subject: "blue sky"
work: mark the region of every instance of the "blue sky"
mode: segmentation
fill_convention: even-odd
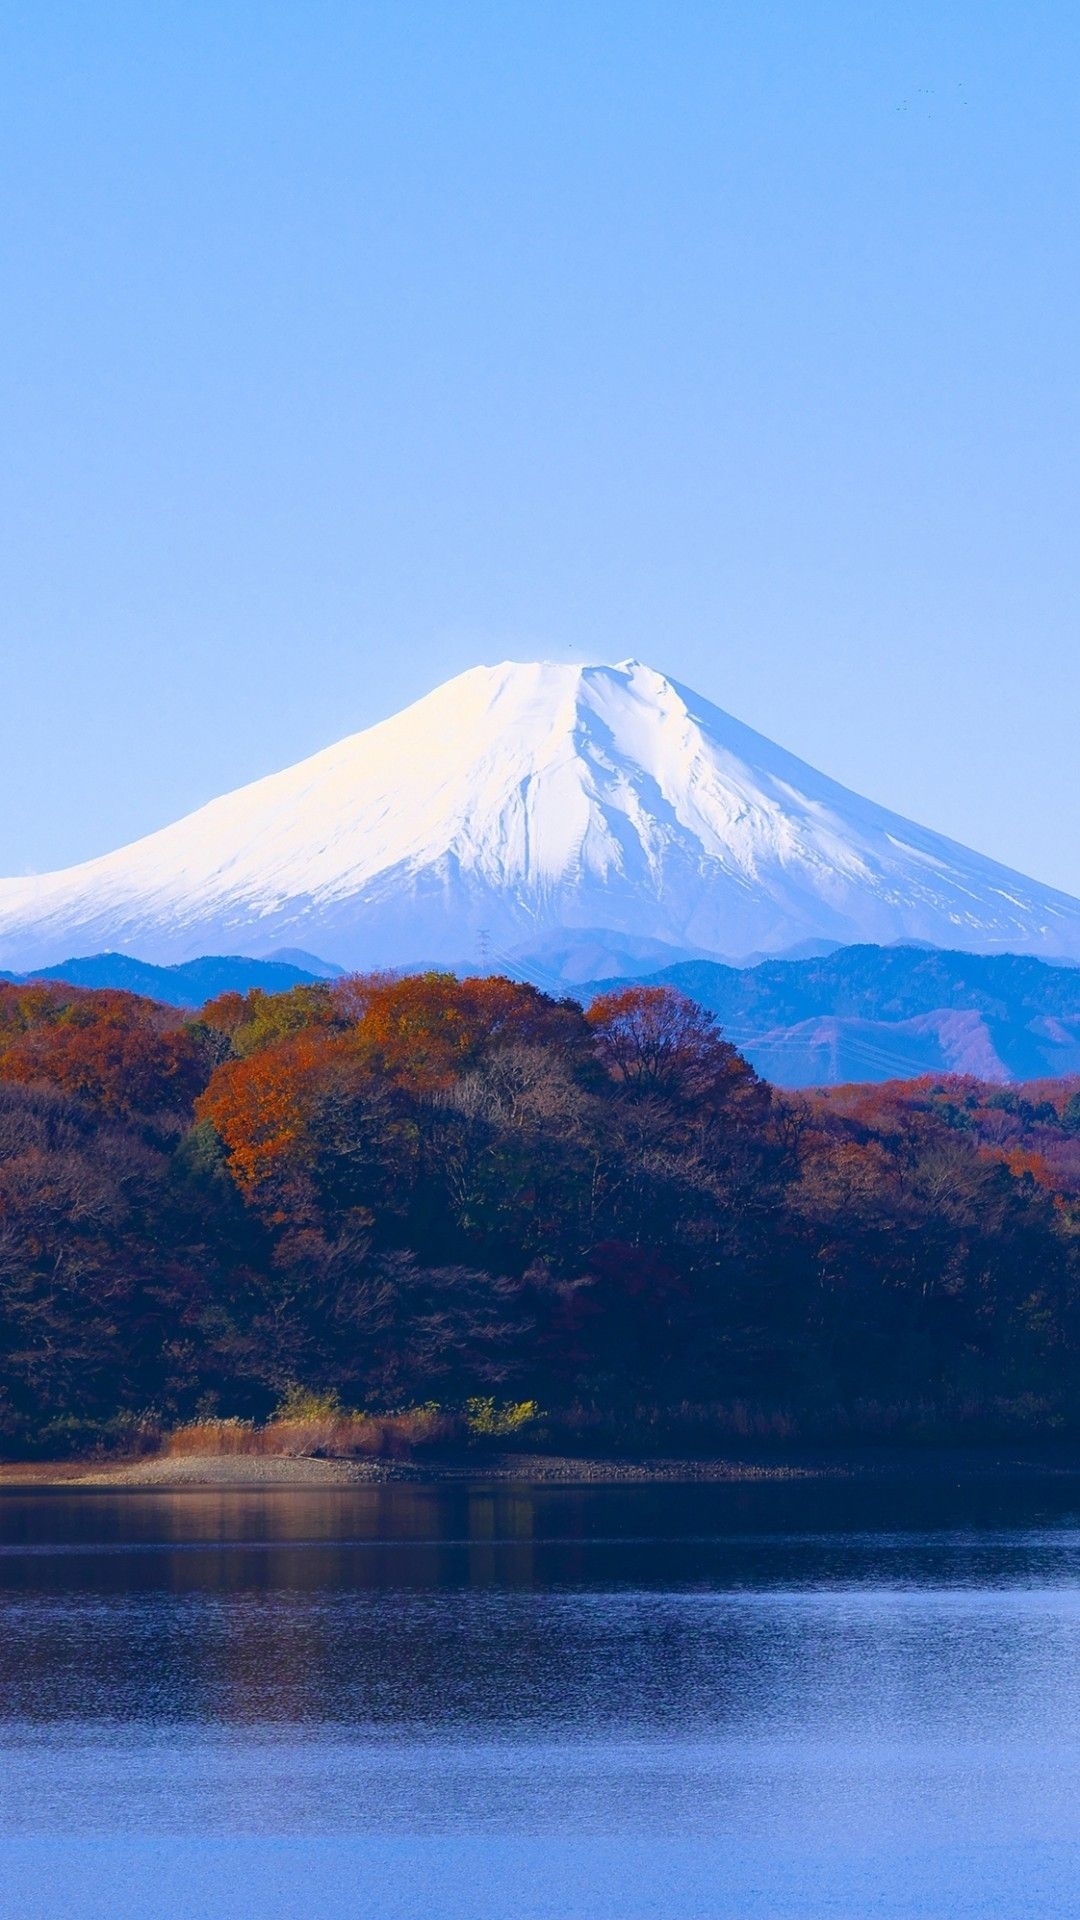
[[[5,456],[0,466],[0,872],[23,872],[90,856],[375,720],[476,660],[642,656],[857,789],[1055,884],[1080,892],[1078,427],[1080,423],[1080,11],[1055,4],[592,0],[130,4],[9,0],[0,13],[0,398]]]

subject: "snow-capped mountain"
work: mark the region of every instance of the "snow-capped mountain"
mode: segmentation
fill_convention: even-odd
[[[555,931],[583,929],[730,958],[781,951],[803,941],[921,941],[975,951],[1015,951],[1080,960],[1080,903],[856,796],[661,673],[632,660],[614,667],[508,663],[469,670],[397,715],[288,769],[233,792],[126,848],[62,872],[0,881],[0,966],[24,969],[107,949],[168,963],[207,953],[265,954],[297,946],[361,968],[423,961],[476,962],[547,942]]]

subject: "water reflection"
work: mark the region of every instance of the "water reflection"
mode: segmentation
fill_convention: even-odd
[[[213,1839],[455,1835],[629,1838],[657,1849],[676,1836],[745,1863],[732,1912],[751,1912],[763,1886],[783,1912],[777,1862],[816,1847],[823,1883],[861,1848],[876,1864],[838,1911],[867,1912],[901,1873],[899,1858],[937,1859],[931,1899],[941,1901],[960,1849],[1047,1849],[1049,1882],[1072,1865],[1080,1760],[1080,1531],[1069,1481],[1041,1485],[536,1489],[475,1486],[73,1496],[8,1495],[0,1500],[0,1827],[37,1877],[28,1915],[76,1912],[40,1892],[54,1840],[174,1835]],[[701,1903],[640,1906],[628,1881],[619,1913],[703,1914]],[[607,1887],[584,1870],[584,1909],[601,1913]],[[959,1906],[953,1887],[947,1911],[1039,1913],[1055,1907]],[[190,1867],[184,1895],[161,1912],[190,1913]],[[274,1889],[262,1884],[259,1913],[273,1908]],[[230,1896],[229,1913],[247,1912],[243,1890]],[[644,1855],[644,1885],[659,1855]]]

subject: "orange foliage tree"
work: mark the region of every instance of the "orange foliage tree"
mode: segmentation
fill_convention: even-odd
[[[310,1163],[313,1151],[309,1128],[321,1078],[331,1060],[341,1054],[342,1044],[338,1037],[307,1031],[220,1066],[196,1104],[196,1117],[211,1124],[224,1144],[233,1176],[241,1190],[249,1195],[283,1171],[302,1172]]]
[[[178,1012],[128,992],[108,989],[82,990],[39,984],[22,987],[0,986],[0,1078],[26,1083],[48,1082],[114,1116],[187,1113],[205,1075],[205,1063],[196,1035]]]
[[[443,1089],[493,1048],[517,1045],[545,1045],[570,1049],[581,1045],[586,1033],[580,1008],[570,1001],[556,1002],[529,985],[501,977],[459,979],[448,973],[433,972],[399,978],[380,976],[356,980],[339,990],[339,1002],[354,1011],[353,1045],[382,1073],[421,1092]]]

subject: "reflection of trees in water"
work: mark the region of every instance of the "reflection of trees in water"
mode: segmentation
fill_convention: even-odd
[[[536,1489],[475,1485],[280,1492],[12,1498],[0,1504],[0,1721],[44,1726],[119,1722],[148,1731],[201,1726],[485,1729],[492,1733],[541,1724],[579,1734],[644,1726],[691,1734],[749,1730],[766,1737],[795,1703],[806,1726],[912,1718],[921,1693],[973,1728],[1006,1696],[1025,1726],[1039,1701],[1045,1637],[1040,1609],[1077,1574],[1075,1537],[1047,1517],[1068,1516],[1072,1495],[1059,1483],[958,1487],[943,1480],[918,1484]],[[1012,1595],[984,1598],[1004,1580]]]

